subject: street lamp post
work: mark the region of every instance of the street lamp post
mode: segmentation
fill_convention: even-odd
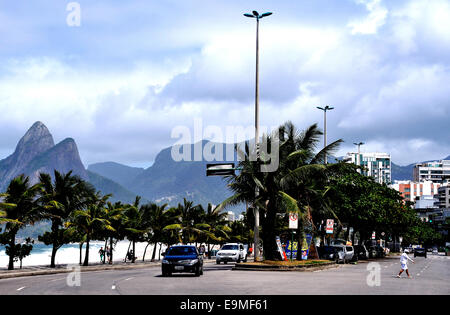
[[[256,32],[256,65],[255,100],[255,144],[257,163],[259,167],[259,102],[259,20],[273,13],[269,12],[260,15],[257,11],[253,11],[252,14],[246,13],[243,15],[250,18],[255,18],[257,23]],[[254,209],[255,224],[254,227],[254,260],[258,261],[260,256],[259,243],[259,210],[255,202]],[[255,200],[259,195],[259,190],[256,186],[255,193]]]
[[[323,107],[325,108],[320,107],[316,107],[319,109],[323,111],[324,111],[324,149],[327,145],[327,129],[326,116],[326,112],[329,110],[333,110],[334,108],[327,105],[327,106]],[[327,164],[327,156],[325,152],[324,159],[324,164]]]

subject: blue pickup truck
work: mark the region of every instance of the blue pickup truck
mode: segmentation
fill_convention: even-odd
[[[171,273],[193,273],[197,276],[203,275],[203,255],[200,254],[195,246],[185,245],[178,245],[176,246],[172,246],[163,254],[164,258],[162,261],[162,274],[164,277],[173,275]]]

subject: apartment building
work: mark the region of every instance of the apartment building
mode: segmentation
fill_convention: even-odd
[[[356,164],[364,167],[362,174],[366,176],[370,176],[374,178],[377,183],[384,184],[382,183],[391,184],[391,158],[390,154],[384,153],[374,152],[376,153],[348,153],[344,159],[345,162]]]
[[[412,181],[406,180],[408,181],[396,181],[390,186],[394,189],[400,192],[403,198],[412,202],[414,202],[418,199],[423,196],[430,196],[432,199],[438,192],[439,187],[440,189],[441,184],[435,183],[432,181],[426,181],[420,182]],[[421,199],[426,200],[426,197]],[[426,201],[423,201],[424,204]]]
[[[445,184],[446,183],[450,183],[450,160],[440,160],[442,161],[427,162],[423,163],[419,163],[414,166],[413,173],[413,177],[415,182],[424,181],[431,181],[435,183]]]

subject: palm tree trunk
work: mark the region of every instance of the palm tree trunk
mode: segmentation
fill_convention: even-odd
[[[132,259],[132,263],[135,263],[136,254],[135,251],[135,240],[133,240],[133,252]]]
[[[9,247],[10,245],[9,255],[9,259],[8,270],[14,270],[14,265],[15,247],[15,233],[12,237],[12,240],[10,242]]]
[[[82,252],[83,242],[80,242],[79,249],[79,265],[82,265]]]
[[[52,248],[51,259],[51,263],[50,267],[53,268],[55,268],[55,261],[57,249],[56,244],[54,243]]]
[[[152,256],[151,261],[154,261],[155,260],[156,252],[157,242],[155,242],[154,245]]]
[[[113,239],[112,236],[109,240],[109,263],[112,264],[112,251],[113,243]]]
[[[128,256],[128,252],[129,253],[132,242],[130,240],[130,243],[127,251],[126,254],[124,261],[126,262]]]
[[[89,260],[89,247],[90,237],[88,233],[86,240],[86,245],[85,258],[83,266],[88,266]]]
[[[148,243],[145,248],[142,261],[144,262],[145,261],[145,257],[147,249],[150,244],[151,243]]]
[[[106,260],[107,253],[106,251],[108,240],[108,238],[105,239],[104,251],[103,260],[103,264],[105,264]]]

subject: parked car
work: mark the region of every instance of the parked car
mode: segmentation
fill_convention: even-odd
[[[242,243],[228,243],[224,245],[223,245],[221,249],[217,252],[216,259],[216,264],[221,264],[219,263],[224,262],[225,265],[228,262],[236,262],[238,263],[242,261],[246,262],[247,260],[247,251]]]
[[[425,248],[420,247],[416,247],[414,250],[414,257],[419,256],[425,256],[423,257],[427,258],[427,252]]]
[[[174,273],[183,272],[193,273],[197,276],[203,275],[203,255],[200,254],[195,246],[185,245],[177,245],[169,248],[163,255],[164,259],[162,261],[162,276],[170,276]]]
[[[318,247],[318,252],[320,259],[323,259],[335,261],[337,263],[340,261],[338,252],[340,252],[333,246],[320,246],[322,247]]]
[[[347,263],[355,260],[354,250],[353,246],[337,245],[333,245],[338,251],[338,255],[339,257],[338,262],[342,261],[343,263]]]
[[[355,255],[357,255],[358,260],[367,260],[369,257],[369,252],[367,249],[365,245],[354,245]]]

